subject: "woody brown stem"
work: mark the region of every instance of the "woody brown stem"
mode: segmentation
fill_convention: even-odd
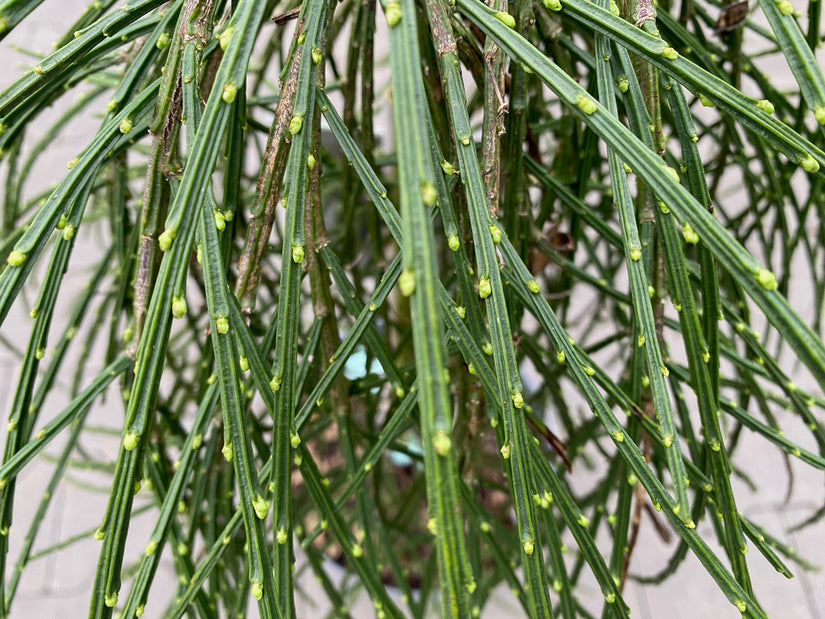
[[[235,294],[241,302],[242,312],[246,315],[251,314],[255,301],[255,295],[260,275],[260,263],[268,242],[276,216],[276,211],[281,191],[280,182],[284,172],[291,142],[289,138],[288,127],[291,119],[303,46],[296,46],[286,77],[282,83],[280,97],[268,138],[264,156],[264,165],[260,171],[257,183],[257,196],[255,205],[249,217],[247,233],[243,249],[238,262],[238,277],[236,283]],[[303,20],[296,26],[298,34],[303,30]]]
[[[502,49],[488,36],[484,46],[484,111],[482,131],[482,156],[481,169],[489,210],[494,217],[497,215],[500,189],[500,139],[505,130],[504,121],[508,108],[504,94],[505,84],[505,59]],[[492,0],[491,8],[496,11],[506,11],[506,2],[502,0]]]

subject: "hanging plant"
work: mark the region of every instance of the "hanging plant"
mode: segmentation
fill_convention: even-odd
[[[814,569],[743,507],[740,477],[764,491],[752,468],[763,453],[778,453],[810,476],[825,467],[825,346],[820,336],[825,282],[822,265],[825,81],[814,51],[820,43],[820,2],[810,1],[805,29],[789,1],[720,6],[705,2],[545,0],[541,3],[468,0],[305,0],[301,5],[247,0],[107,0],[90,3],[47,55],[0,92],[3,193],[0,226],[0,341],[15,372],[0,477],[0,614],[10,614],[31,562],[83,542],[98,559],[86,582],[91,616],[245,616],[300,617],[307,570],[320,581],[311,594],[318,611],[347,617],[359,599],[369,599],[378,617],[477,616],[507,588],[527,617],[629,616],[626,587],[674,578],[681,596],[691,588],[674,575],[684,560],[698,561],[731,608],[755,619],[779,611],[752,580],[753,566],[765,562],[790,578],[789,562]],[[47,547],[39,535],[57,488],[77,488],[72,474],[85,467],[108,498],[105,511],[84,510],[86,533]],[[44,169],[43,157],[66,127],[95,126],[64,170]],[[647,527],[676,543],[653,571],[640,573],[631,560]],[[0,38],[22,36],[40,0],[2,0]],[[45,494],[30,492],[19,476],[38,461],[53,466]],[[158,571],[165,555],[178,578],[171,596]],[[37,511],[30,523],[17,516],[25,503]],[[821,523],[822,507],[800,525]],[[789,68],[796,85],[778,84]]]

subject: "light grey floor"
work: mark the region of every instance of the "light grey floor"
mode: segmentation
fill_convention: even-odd
[[[785,531],[825,502],[825,486],[822,473],[794,463],[795,490],[789,502],[785,502],[786,480],[785,464],[777,451],[746,432],[736,463],[760,482],[761,490],[757,495],[737,482],[737,497],[741,511],[798,549],[807,558],[824,565],[825,522],[793,534]],[[68,618],[85,616],[88,606],[88,594],[99,547],[91,537],[51,557],[31,564],[24,576],[13,612],[14,617]],[[740,614],[724,599],[696,559],[689,557],[679,570],[677,577],[655,587],[640,587],[631,582],[626,591],[633,615],[645,619],[691,619],[708,617],[735,618]],[[782,579],[760,556],[749,556],[756,591],[770,615],[777,618],[817,618],[825,615],[825,578],[822,573],[808,574],[796,568],[794,580]],[[48,50],[50,43],[59,37],[86,3],[81,0],[49,0],[29,18],[26,29],[7,39],[0,47],[0,88],[7,86],[24,67],[35,63],[10,49],[10,43]],[[105,494],[83,490],[76,484],[62,487],[50,510],[37,547],[44,547],[96,526],[106,503]],[[38,172],[46,182],[60,177],[66,163],[89,138],[97,125],[94,119],[70,127],[51,145]],[[51,464],[35,463],[20,476],[20,498],[15,505],[15,523],[27,523],[51,471]],[[645,523],[632,564],[632,574],[653,574],[664,565],[675,545],[665,545],[656,537],[649,523]],[[10,353],[0,348],[0,411],[9,411],[19,367]],[[6,321],[1,333],[23,348],[30,325],[27,309],[18,303]],[[126,553],[136,557],[146,543],[153,519],[152,513],[137,519],[130,533],[130,546]],[[317,587],[311,577],[303,577],[306,594],[297,600],[300,617],[318,617],[322,609],[315,605]],[[501,598],[488,604],[485,617],[521,617],[521,609],[511,601],[505,589]],[[114,393],[109,396],[110,408],[98,407],[95,422],[116,427],[123,414]],[[84,285],[87,274],[80,257],[74,259],[65,283],[70,291]],[[175,575],[167,556],[161,565],[159,598],[171,595]],[[85,446],[105,460],[116,457],[117,440],[112,439]],[[810,312],[810,298],[803,289],[792,291],[791,298],[801,312]],[[105,476],[73,474],[76,481],[106,486]],[[372,606],[364,599],[353,607],[355,617],[372,616]],[[597,612],[601,597],[598,587],[591,581],[593,608]],[[147,607],[146,617],[158,617],[163,603]],[[21,542],[12,537],[12,557]],[[53,412],[57,412],[63,402],[52,401]]]

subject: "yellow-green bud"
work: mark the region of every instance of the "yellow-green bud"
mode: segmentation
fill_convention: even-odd
[[[594,100],[587,95],[583,94],[578,96],[576,102],[578,107],[585,113],[589,115],[594,114],[597,110],[597,106]]]
[[[122,134],[128,134],[132,130],[133,126],[133,122],[130,118],[126,118],[120,123],[119,129]]]
[[[415,277],[413,271],[410,269],[404,268],[399,276],[398,284],[402,295],[408,297],[412,295],[415,289]]]
[[[268,502],[261,495],[257,495],[253,500],[253,508],[258,519],[262,520],[265,518],[269,508]]]
[[[456,251],[460,248],[460,244],[459,237],[455,234],[450,234],[448,237],[448,246],[451,251]]]
[[[527,538],[523,541],[522,546],[525,554],[530,555],[534,552],[534,544],[533,539]]]
[[[238,89],[236,85],[232,82],[227,82],[224,86],[222,94],[222,99],[225,103],[229,104],[233,102],[237,95]]]
[[[226,461],[231,462],[234,456],[234,450],[231,442],[226,442],[223,447],[221,451]]]
[[[322,58],[322,53],[320,49],[316,47],[317,48],[313,48],[311,52],[311,56],[313,63],[317,65],[321,62]]]
[[[777,289],[777,283],[776,276],[772,272],[765,268],[759,270],[756,276],[757,280],[762,287],[768,290],[773,290]]]
[[[289,123],[288,130],[291,135],[295,135],[300,132],[303,122],[303,115],[299,114],[295,114],[292,118]]]
[[[217,210],[213,213],[216,229],[219,231],[223,231],[226,226],[226,220],[224,215],[221,211]]]
[[[303,244],[297,244],[292,247],[292,256],[293,262],[298,264],[302,263],[305,257],[305,250]]]
[[[804,170],[810,173],[815,173],[819,171],[820,167],[819,163],[816,160],[811,154],[805,154],[800,160],[800,164]]]
[[[734,603],[737,608],[741,613],[745,613],[747,609],[747,604],[743,601],[738,599],[734,601]]]
[[[493,14],[497,19],[510,28],[515,28],[515,20],[513,16],[506,12],[500,11]]]
[[[13,267],[22,265],[26,257],[25,253],[18,249],[13,249],[10,253],[7,258],[7,264]]]
[[[160,250],[164,252],[169,250],[173,241],[175,240],[177,230],[170,228],[166,228],[163,233],[159,236],[158,241],[159,246]]]
[[[216,329],[219,334],[226,334],[229,328],[229,324],[227,316],[221,314],[215,317]]]
[[[253,580],[251,588],[251,592],[253,596],[256,600],[260,600],[262,598],[263,590],[263,586],[262,582],[258,580]]]
[[[433,437],[432,441],[436,453],[442,456],[446,456],[450,452],[452,444],[451,438],[448,435],[444,430],[439,430]]]
[[[428,182],[423,183],[421,190],[422,199],[426,205],[430,206],[434,205],[438,196],[437,191],[435,187],[431,182],[427,181]]]
[[[682,228],[683,235],[686,243],[693,244],[697,244],[699,241],[699,237],[698,235],[689,223],[685,223]]]
[[[187,304],[185,298],[181,296],[174,296],[172,303],[172,314],[174,318],[182,318],[186,314],[187,310]]]
[[[396,0],[391,0],[386,6],[384,11],[386,20],[389,27],[394,27],[401,20],[402,14],[400,2]]]
[[[772,114],[774,111],[774,105],[769,101],[765,99],[761,99],[755,103],[756,107],[762,111],[768,114]]]
[[[159,36],[157,41],[155,45],[157,49],[162,50],[166,48],[170,42],[170,38],[168,33],[164,32]]]
[[[124,436],[123,441],[123,445],[125,450],[130,451],[134,449],[138,446],[139,439],[139,435],[134,431],[130,431]]]
[[[234,31],[234,26],[229,26],[218,35],[219,45],[224,52],[228,46]]]
[[[500,449],[500,452],[502,456],[505,460],[509,459],[511,454],[511,448],[509,443],[504,443]]]
[[[483,277],[479,279],[478,288],[478,292],[481,299],[489,297],[492,291],[491,283],[489,278]]]

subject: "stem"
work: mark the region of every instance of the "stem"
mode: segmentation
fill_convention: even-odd
[[[249,218],[246,238],[238,263],[238,276],[235,288],[235,294],[241,302],[242,311],[248,317],[253,310],[260,276],[260,263],[268,242],[276,217],[276,210],[282,189],[280,181],[283,176],[291,143],[288,131],[289,124],[292,117],[294,101],[302,53],[304,46],[296,46],[285,77],[281,84],[280,97],[270,130],[264,156],[264,162],[257,181],[257,199]],[[296,28],[296,38],[303,32],[304,20],[300,20]]]

